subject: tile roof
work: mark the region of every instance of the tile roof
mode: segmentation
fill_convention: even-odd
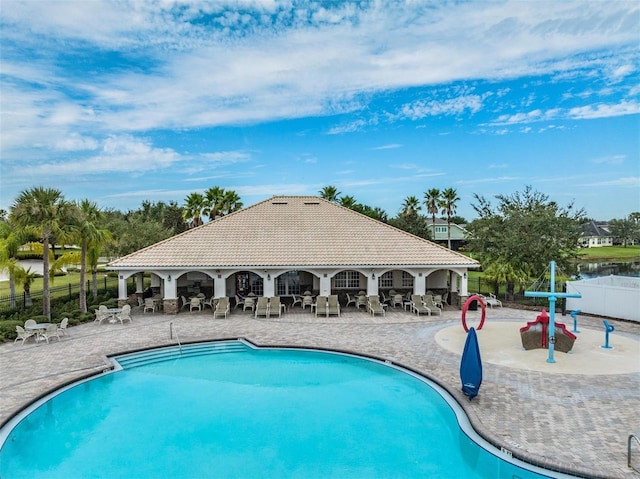
[[[450,266],[477,267],[480,263],[463,255],[323,199],[311,196],[276,196],[180,234],[113,261],[109,265],[110,269],[149,267],[227,267],[288,266]]]

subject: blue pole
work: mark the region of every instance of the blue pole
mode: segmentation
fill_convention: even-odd
[[[571,332],[577,333],[581,332],[577,329],[577,315],[582,311],[580,310],[574,310],[570,312],[570,315],[573,319],[573,331]]]
[[[550,316],[548,336],[548,353],[549,351],[547,362],[550,363],[555,363],[554,355],[555,335],[555,308],[556,296],[552,295],[555,293],[555,261],[551,261],[550,266],[550,273],[551,277],[550,282],[550,289],[551,295],[549,296],[550,312]]]

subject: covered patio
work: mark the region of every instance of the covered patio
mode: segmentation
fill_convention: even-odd
[[[479,267],[478,261],[320,198],[305,196],[276,196],[111,262],[107,268],[118,271],[119,285],[119,303],[128,302],[127,282],[134,276],[136,295],[143,296],[144,274],[150,274],[152,292],[161,299],[164,312],[170,314],[180,312],[181,298],[199,294],[207,298],[233,297],[249,294],[260,296],[290,298],[308,291],[324,296],[338,294],[344,303],[346,294],[363,291],[370,296],[394,290],[407,294],[448,293],[450,304],[458,304],[467,298],[467,270]]]

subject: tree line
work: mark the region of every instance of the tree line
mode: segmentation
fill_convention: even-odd
[[[139,209],[125,212],[99,209],[95,202],[86,199],[74,202],[67,201],[60,190],[50,188],[36,187],[21,192],[12,205],[9,213],[0,210],[0,269],[9,272],[11,297],[15,297],[15,284],[22,282],[25,292],[35,277],[34,273],[21,267],[17,259],[20,248],[29,245],[42,253],[44,273],[43,280],[43,315],[50,317],[49,281],[55,271],[67,264],[80,264],[80,310],[86,312],[86,274],[91,273],[94,296],[96,292],[98,259],[102,256],[120,256],[128,254],[215,219],[239,210],[244,206],[237,192],[215,186],[202,193],[195,192],[188,195],[183,204],[143,201]],[[474,195],[473,208],[479,217],[464,225],[469,235],[466,251],[481,262],[485,277],[496,285],[507,283],[509,292],[544,273],[545,267],[552,259],[565,271],[572,271],[582,224],[586,219],[583,210],[570,205],[562,207],[542,193],[526,187],[524,191],[495,197],[498,201],[496,205],[480,195]],[[397,215],[391,218],[380,208],[359,203],[353,196],[343,194],[330,184],[317,193],[325,199],[426,239],[435,236],[435,221],[438,213],[447,223],[449,249],[451,245],[450,228],[452,223],[466,223],[465,219],[455,215],[459,199],[455,188],[427,189],[421,202],[415,195],[406,197]],[[640,213],[633,213],[628,218],[610,223],[612,229],[631,242],[637,239],[640,228]],[[58,258],[52,253],[58,245],[78,245],[79,251],[66,253]],[[423,207],[427,215],[420,214]]]

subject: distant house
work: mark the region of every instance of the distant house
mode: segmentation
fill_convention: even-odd
[[[611,233],[608,226],[608,222],[601,222],[591,221],[582,225],[583,230],[579,242],[580,246],[588,248],[595,247],[612,246],[614,242],[614,237]]]
[[[447,225],[447,221],[436,217],[435,224],[435,237],[434,234],[434,224],[431,218],[427,218],[428,229],[432,236],[432,241],[446,246],[448,239],[448,231],[449,225]],[[451,247],[453,250],[457,250],[467,242],[468,237],[468,233],[462,226],[452,223],[451,224]]]

